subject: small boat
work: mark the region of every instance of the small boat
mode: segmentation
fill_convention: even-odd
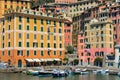
[[[97,74],[98,73],[105,74],[109,73],[109,70],[107,69],[100,69],[98,70],[94,70],[93,73]]]
[[[41,72],[40,70],[38,76],[52,76],[52,73],[54,72],[46,70],[42,70]]]
[[[28,75],[34,75],[34,76],[39,74],[39,71],[31,70],[29,70],[25,73]]]
[[[109,69],[102,69],[101,72],[101,74],[105,74],[109,73]]]
[[[68,75],[68,73],[66,71],[62,70],[54,70],[52,74],[53,77],[67,77]]]
[[[75,74],[79,74],[84,75],[84,74],[88,74],[90,73],[86,70],[88,69],[82,69],[76,68],[78,69],[74,69],[76,70],[72,72]]]
[[[99,70],[93,70],[93,73],[98,74],[96,73],[101,73],[102,69],[97,69]]]

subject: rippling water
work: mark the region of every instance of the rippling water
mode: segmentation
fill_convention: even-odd
[[[58,78],[48,77],[41,77],[29,75],[24,74],[20,73],[21,74],[15,73],[0,73],[0,80],[120,80],[120,77],[113,75],[105,75],[97,74],[97,75],[90,73],[92,74],[86,75],[70,75],[67,77]]]

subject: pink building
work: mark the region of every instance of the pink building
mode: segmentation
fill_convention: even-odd
[[[71,21],[67,20],[66,20],[64,29],[65,39],[65,46],[72,45],[72,36],[71,25]]]
[[[78,40],[77,44],[78,42],[77,47],[78,56],[80,63],[79,61],[80,65],[83,65],[83,62],[85,62],[85,58],[84,49],[84,44],[85,46],[84,41],[84,34],[82,33],[81,32],[78,36]]]
[[[55,0],[55,3],[73,3],[77,2],[77,0]]]

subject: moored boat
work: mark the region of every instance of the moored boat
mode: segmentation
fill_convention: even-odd
[[[74,74],[78,74],[85,75],[83,74],[88,74],[90,73],[86,70],[88,69],[80,69],[78,68],[74,70],[73,73]]]
[[[38,75],[39,73],[39,71],[31,70],[29,70],[25,73],[28,75]]]
[[[54,70],[52,74],[53,77],[64,77],[68,76],[68,73],[66,71],[62,70]]]

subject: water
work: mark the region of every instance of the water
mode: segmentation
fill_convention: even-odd
[[[86,75],[70,75],[67,77],[58,78],[48,77],[40,77],[36,76],[28,75],[21,73],[0,73],[0,80],[120,80],[120,77],[113,75],[105,75],[97,74],[97,75],[90,73],[92,74]]]

